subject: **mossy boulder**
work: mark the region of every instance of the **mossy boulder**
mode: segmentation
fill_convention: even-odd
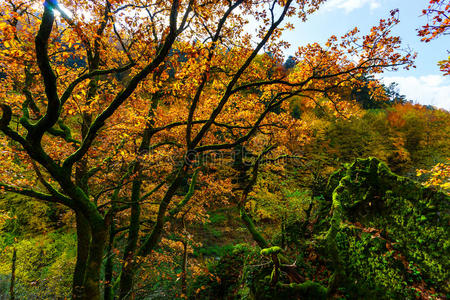
[[[330,205],[333,216],[329,220],[330,227],[327,237],[327,249],[336,271],[345,272],[345,276],[341,272],[340,277],[345,277],[345,292],[351,298],[363,296],[383,299],[424,296],[449,293],[449,276],[450,264],[448,257],[450,250],[450,235],[448,230],[450,197],[444,193],[424,186],[417,182],[395,174],[382,162],[375,158],[360,159],[336,172],[330,178],[327,189],[331,194]]]

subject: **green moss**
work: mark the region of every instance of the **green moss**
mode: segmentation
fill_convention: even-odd
[[[320,284],[309,280],[299,284],[295,283],[286,284],[279,281],[275,286],[270,285],[271,275],[264,275],[268,272],[267,268],[259,271],[259,276],[255,277],[250,288],[252,296],[252,299],[267,299],[276,300],[295,299],[316,300],[327,299],[327,288]]]
[[[304,283],[298,284],[294,283],[288,284],[278,284],[279,294],[279,299],[293,299],[293,298],[309,300],[317,300],[326,299],[327,292],[327,288],[316,282],[310,281],[305,281]]]
[[[282,250],[280,247],[276,246],[268,248],[266,248],[261,250],[260,253],[260,254],[264,256],[268,256],[272,254],[277,254],[283,251]]]
[[[333,174],[329,181],[328,191],[332,189],[330,226],[326,238],[326,252],[331,260],[334,273],[330,280],[329,293],[341,286],[349,298],[357,298],[362,297],[370,299],[378,298],[385,299],[415,297],[414,285],[425,283],[425,289],[433,289],[444,294],[449,292],[448,287],[450,264],[445,254],[450,252],[450,236],[448,230],[450,205],[450,196],[423,186],[407,178],[395,174],[382,162],[375,158],[360,159]],[[342,277],[344,271],[346,282],[336,283]],[[357,223],[360,228],[348,224]]]

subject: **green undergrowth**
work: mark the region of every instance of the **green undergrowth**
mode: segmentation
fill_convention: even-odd
[[[15,295],[17,299],[52,299],[69,297],[71,290],[72,271],[74,267],[76,254],[76,237],[74,233],[53,232],[45,235],[41,235],[29,238],[13,240],[7,240],[3,239],[0,246],[2,251],[0,257],[0,286],[2,291],[8,290],[11,273],[11,264],[13,248],[15,248],[17,253]]]

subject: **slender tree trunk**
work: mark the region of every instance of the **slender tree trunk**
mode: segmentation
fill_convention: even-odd
[[[182,265],[181,284],[181,290],[183,295],[187,296],[187,260],[188,256],[187,247],[188,245],[187,240],[183,239],[182,241],[184,249],[183,250],[183,260]]]
[[[284,215],[281,219],[281,248],[284,249],[286,248],[286,216]]]
[[[254,240],[258,245],[261,249],[270,247],[270,245],[258,231],[253,222],[253,221],[249,215],[245,212],[245,208],[244,207],[240,207],[240,213],[241,219],[248,230],[252,236]]]
[[[108,235],[108,229],[102,223],[101,225],[93,226],[91,228],[92,237],[90,246],[89,251],[89,256],[86,268],[85,275],[85,295],[84,299],[89,300],[100,300],[100,274],[103,258],[104,250],[106,242]]]
[[[107,250],[107,259],[105,265],[105,281],[104,296],[104,300],[110,300],[114,299],[114,293],[115,293],[112,282],[113,278],[113,257],[112,248],[114,247],[114,243],[115,235],[117,234],[115,226],[113,219],[115,218],[113,213],[110,220],[111,220],[109,228],[109,240]],[[120,186],[114,190],[111,200],[111,210],[116,212],[117,206],[117,202],[118,198],[121,188]],[[121,179],[121,185],[128,176],[126,173]]]
[[[127,244],[125,249],[124,254],[120,283],[120,290],[119,299],[132,299],[133,279],[134,275],[135,263],[135,255],[139,234],[139,229],[140,207],[139,200],[140,190],[142,182],[139,178],[133,181],[132,192],[131,200],[132,200],[131,206],[130,225]]]
[[[342,178],[340,182],[333,192],[332,202],[332,206],[331,210],[332,214],[330,225],[330,227],[325,238],[325,245],[327,246],[328,254],[331,260],[333,268],[333,273],[329,280],[327,293],[327,297],[331,300],[342,282],[345,278],[345,274],[344,265],[340,256],[336,240],[336,237],[339,232],[343,214],[341,205],[341,200],[342,194],[345,190],[345,182]]]
[[[271,280],[270,284],[273,286],[278,282],[280,273],[280,262],[278,257],[278,253],[272,253],[272,261],[274,265],[274,268],[272,273]]]
[[[106,252],[107,257],[105,265],[105,281],[104,296],[104,300],[112,300],[113,298],[112,284],[113,274],[113,255],[112,250],[114,242],[115,234],[114,232],[115,228],[113,221],[110,226],[109,240]]]
[[[16,249],[14,246],[13,250],[12,261],[11,272],[10,289],[10,299],[13,300],[15,299],[14,287],[15,281],[16,262]]]
[[[142,245],[137,252],[137,256],[145,256],[152,252],[158,244],[159,240],[161,237],[166,219],[165,216],[169,205],[178,188],[181,186],[183,180],[187,174],[188,166],[184,165],[179,171],[173,182],[171,184],[165,194],[160,204],[156,221],[152,231],[148,237],[144,240]]]
[[[84,284],[85,272],[89,254],[89,250],[91,239],[91,230],[89,225],[86,219],[79,211],[76,215],[77,241],[77,254],[76,263],[73,275],[72,292],[72,299],[82,299],[84,296],[84,291],[85,289]]]
[[[76,211],[77,246],[77,258],[73,276],[72,295],[72,299],[83,299],[85,290],[84,281],[86,268],[88,259],[91,240],[91,229],[87,219],[80,211]],[[75,178],[75,182],[83,191],[87,196],[89,193],[89,189],[86,176],[88,168],[87,165],[87,159],[83,159],[76,165]],[[86,137],[90,124],[91,120],[87,113],[83,113],[82,120],[83,120],[81,128],[82,138]]]

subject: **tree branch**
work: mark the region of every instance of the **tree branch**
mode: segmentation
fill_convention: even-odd
[[[22,195],[31,197],[36,199],[39,200],[48,202],[59,203],[58,199],[52,195],[39,192],[35,191],[31,189],[27,189],[13,186],[2,183],[0,183],[0,189],[6,191]]]
[[[71,95],[76,86],[85,80],[95,77],[95,76],[106,75],[114,73],[120,73],[126,71],[136,65],[132,62],[124,66],[116,68],[113,68],[105,70],[95,70],[79,77],[70,84],[69,85],[64,92],[61,97],[61,105],[63,105],[68,99]]]
[[[292,2],[292,0],[287,0],[283,10],[279,18],[274,22],[272,24],[261,41],[258,44],[244,63],[239,69],[233,77],[227,86],[226,90],[222,98],[219,103],[216,107],[211,114],[209,119],[202,127],[191,143],[190,148],[196,147],[213,123],[222,110],[225,105],[232,94],[232,91],[235,85],[241,76],[251,63],[258,53],[263,47],[267,42],[272,35],[275,30],[283,20],[289,9]]]
[[[157,55],[150,64],[149,64],[131,79],[126,88],[119,93],[108,107],[94,120],[87,133],[79,149],[68,157],[63,164],[63,168],[69,171],[72,169],[73,164],[81,159],[87,152],[95,138],[99,129],[103,126],[105,122],[121,105],[135,90],[140,82],[143,80],[162,63],[168,54],[177,36],[177,30],[176,26],[177,12],[179,3],[178,0],[174,0],[171,11],[170,20],[170,31],[162,47]]]
[[[56,76],[51,68],[50,61],[48,54],[48,42],[52,29],[54,20],[53,3],[55,1],[44,1],[44,11],[40,27],[35,39],[36,52],[36,56],[41,75],[44,82],[46,96],[48,101],[47,110],[45,114],[33,127],[33,129],[28,132],[27,139],[31,141],[34,145],[40,144],[43,134],[57,122],[60,112],[60,101],[57,93]]]

